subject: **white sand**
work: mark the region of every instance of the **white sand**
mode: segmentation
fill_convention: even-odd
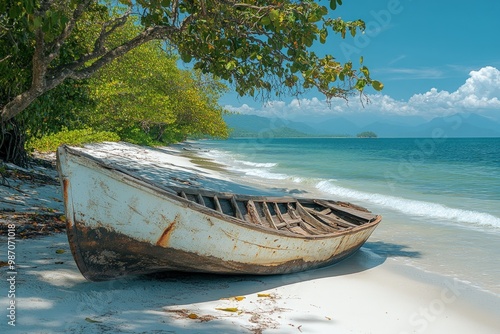
[[[46,185],[43,181],[16,179],[7,179],[3,185],[0,177],[0,221],[2,212],[64,212],[61,188],[55,185]],[[20,171],[18,172],[27,171],[35,175],[39,175],[52,178],[56,178],[58,173],[53,169],[37,166],[27,169],[22,168],[12,164],[7,164],[6,168],[13,172]],[[51,154],[49,157],[55,160],[55,156]]]
[[[27,333],[347,333],[500,333],[500,297],[480,291],[467,284],[405,266],[394,259],[382,257],[363,248],[353,256],[337,265],[296,274],[276,276],[225,276],[180,274],[162,278],[136,277],[100,283],[86,281],[80,274],[72,258],[66,236],[61,234],[29,240],[17,240],[15,247],[17,270],[15,285],[15,298],[8,298],[9,287],[4,277],[10,277],[7,266],[0,268],[2,279],[0,286],[0,333]],[[225,189],[232,184],[236,190],[249,191],[253,189],[232,183],[219,172],[201,170],[172,149],[161,153],[169,164],[174,164],[178,171],[194,174],[203,186],[210,184],[210,178],[218,176],[217,187]],[[15,299],[16,327],[8,325],[7,305]],[[56,186],[42,189],[38,194],[47,198],[61,196]],[[1,238],[0,261],[7,261],[7,239]],[[53,205],[57,208],[61,202],[53,201]],[[154,157],[155,164],[163,164]]]

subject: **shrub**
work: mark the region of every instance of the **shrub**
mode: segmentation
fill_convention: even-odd
[[[95,131],[91,129],[66,130],[34,140],[30,141],[27,145],[30,150],[36,150],[42,152],[46,152],[55,151],[60,145],[65,144],[76,146],[80,146],[86,143],[100,142],[105,141],[119,141],[120,137],[114,132],[100,131]]]

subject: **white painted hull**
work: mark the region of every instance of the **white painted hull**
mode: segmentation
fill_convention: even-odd
[[[317,235],[302,235],[247,223],[240,219],[226,215],[183,198],[170,191],[112,168],[106,168],[99,162],[62,146],[58,151],[58,161],[65,202],[68,237],[75,260],[82,274],[89,280],[103,280],[131,274],[144,274],[163,271],[181,271],[240,274],[278,274],[295,272],[332,264],[352,254],[366,241],[381,220],[380,216],[362,225],[333,233]]]

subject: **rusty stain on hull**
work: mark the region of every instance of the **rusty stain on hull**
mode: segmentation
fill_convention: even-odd
[[[157,246],[166,247],[168,246],[169,239],[172,232],[175,227],[175,225],[180,217],[177,215],[172,223],[170,223],[164,231],[161,236],[156,243]]]
[[[69,198],[68,194],[69,188],[69,180],[65,178],[64,177],[62,181],[63,185],[63,198],[65,206],[67,207],[69,203],[68,202]]]

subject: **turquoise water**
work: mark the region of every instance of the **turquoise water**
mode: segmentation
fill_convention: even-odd
[[[382,256],[390,257],[409,265],[460,279],[480,288],[500,295],[500,138],[456,139],[383,139],[331,138],[266,138],[262,139],[232,139],[224,141],[204,141],[196,143],[203,149],[203,155],[224,165],[244,181],[295,193],[306,191],[302,196],[314,196],[350,201],[364,206],[384,216],[383,222],[368,242],[366,247]]]

